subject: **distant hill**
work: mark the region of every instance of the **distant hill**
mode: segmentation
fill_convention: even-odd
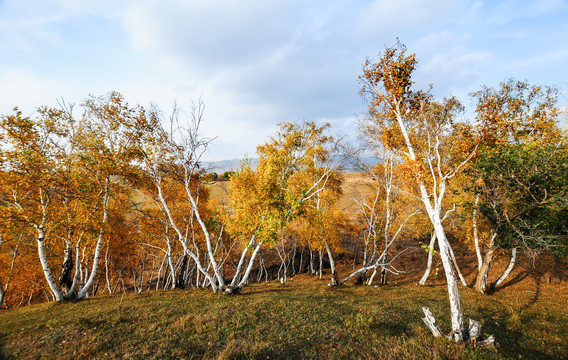
[[[238,170],[240,166],[244,159],[239,159],[235,158],[235,159],[222,160],[218,161],[207,161],[201,163],[202,167],[208,172],[215,172],[221,174],[227,171],[234,171]],[[254,169],[258,163],[259,159],[257,158],[249,159]]]

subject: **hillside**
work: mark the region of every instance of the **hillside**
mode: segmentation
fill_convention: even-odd
[[[354,172],[352,173],[343,173],[344,182],[342,188],[343,194],[338,203],[337,208],[354,217],[359,209],[357,204],[354,200],[362,200],[372,192],[372,181],[367,174]],[[225,204],[229,195],[229,182],[225,181],[216,181],[208,184],[207,187],[210,192],[211,199],[221,204]]]
[[[442,285],[420,287],[415,285],[374,287],[350,286],[331,288],[311,277],[301,275],[286,286],[273,282],[248,286],[241,295],[231,296],[218,295],[206,290],[199,290],[133,293],[99,297],[76,303],[48,303],[0,312],[0,359],[75,359],[79,358],[154,359],[174,358],[263,359],[283,358],[356,359],[365,358],[388,359],[504,359],[520,358],[541,359],[559,359],[568,357],[568,339],[565,335],[568,325],[568,289],[566,284],[508,289],[491,296],[480,295],[469,289],[462,289],[465,317],[482,321],[485,335],[494,334],[501,347],[497,349],[476,349],[433,338],[420,319],[422,306],[429,306],[445,328],[449,326],[449,319],[446,288]]]

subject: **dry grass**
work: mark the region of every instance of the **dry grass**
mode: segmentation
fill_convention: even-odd
[[[447,293],[443,285],[419,286],[414,285],[378,287],[348,286],[332,288],[303,274],[286,286],[274,282],[247,286],[241,295],[225,296],[202,290],[159,292],[99,297],[78,303],[42,304],[0,313],[0,358],[122,358],[144,359],[181,358],[257,359],[278,358],[300,359],[304,358],[345,359],[375,358],[380,359],[493,359],[502,358],[559,359],[568,357],[568,340],[565,335],[568,325],[568,290],[567,284],[540,286],[529,291],[519,288],[510,288],[488,296],[475,293],[470,289],[461,289],[466,320],[471,317],[481,321],[486,335],[494,333],[501,347],[496,350],[474,349],[432,337],[420,320],[422,306],[429,306],[444,328],[449,328]]]
[[[372,181],[368,175],[364,173],[344,173],[344,182],[342,187],[343,195],[338,202],[337,208],[345,212],[350,216],[354,216],[359,209],[358,204],[353,200],[363,200],[364,198],[372,193]],[[210,197],[215,203],[219,203],[223,206],[227,206],[227,200],[229,196],[229,181],[216,181],[206,184],[207,188],[210,192]]]
[[[206,187],[209,192],[210,198],[213,204],[215,205],[219,204],[221,207],[226,208],[228,207],[229,187],[229,181],[215,181],[213,182],[206,183]]]

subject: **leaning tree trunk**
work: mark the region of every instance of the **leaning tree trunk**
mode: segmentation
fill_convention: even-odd
[[[503,274],[501,275],[497,281],[491,284],[491,289],[492,291],[504,281],[508,276],[512,270],[514,266],[516,260],[517,252],[517,247],[513,247],[511,254],[511,258],[509,263]]]
[[[221,273],[220,267],[217,262],[212,245],[211,237],[206,225],[200,214],[198,207],[197,201],[194,196],[191,192],[191,187],[189,183],[189,179],[186,179],[185,188],[192,207],[193,213],[196,219],[202,230],[202,232],[205,237],[205,242],[207,250],[208,259],[213,269],[215,277],[217,281],[218,285],[216,287],[210,279],[212,288],[215,292],[220,291],[225,291],[226,286],[225,281]]]
[[[324,240],[326,247],[327,252],[330,263],[331,271],[331,286],[336,286],[340,285],[339,279],[337,273],[334,260],[333,255],[330,248],[328,243]]]
[[[52,272],[45,253],[45,233],[43,229],[43,225],[36,228],[38,233],[37,242],[38,250],[38,254],[43,271],[44,275],[53,294],[56,301],[63,301],[65,297],[59,286],[57,284]]]
[[[251,239],[247,245],[245,246],[243,250],[235,271],[235,273],[231,282],[226,289],[225,292],[229,294],[232,293],[240,279],[240,275],[249,247],[253,245],[256,237],[254,234],[251,238]],[[249,262],[249,266],[251,264],[250,260]]]
[[[492,245],[488,249],[483,258],[482,264],[475,281],[474,288],[477,292],[483,293],[487,293],[487,279],[492,259],[496,250],[498,249],[498,246]]]
[[[495,243],[496,233],[493,233],[490,242],[489,247],[482,260],[481,265],[478,272],[474,286],[474,290],[481,293],[486,293],[488,289],[487,288],[487,280],[489,273],[491,265],[492,260],[495,252],[499,247]]]
[[[429,245],[428,252],[427,267],[422,277],[419,282],[419,285],[425,285],[426,282],[430,274],[432,265],[433,257],[433,253],[435,244],[436,236],[434,231],[431,236],[431,239]]]
[[[248,283],[252,268],[256,257],[263,244],[263,242],[258,242],[253,252],[250,257],[248,265],[242,278],[238,285],[233,289],[232,288],[232,293],[240,293],[244,285]]]
[[[476,253],[478,266],[478,272],[481,271],[483,260],[481,253],[479,241],[477,222],[477,217],[478,205],[480,197],[480,196],[479,192],[476,196],[475,203],[473,211],[472,220],[473,234]]]
[[[100,252],[102,245],[105,233],[104,228],[108,222],[109,212],[108,208],[110,195],[108,187],[109,185],[109,181],[107,178],[107,187],[105,196],[103,202],[103,218],[100,226],[99,233],[94,253],[92,268],[90,275],[85,284],[78,292],[76,298],[79,299],[83,299],[88,293],[90,289],[93,285],[96,277],[99,263]]]
[[[464,287],[467,287],[467,283],[460,270],[454,253],[452,248],[450,247],[451,258],[454,265],[456,271],[461,282]]]

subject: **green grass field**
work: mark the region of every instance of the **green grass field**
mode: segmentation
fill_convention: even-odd
[[[275,282],[246,286],[242,294],[231,296],[215,294],[208,290],[191,290],[103,296],[76,303],[48,303],[0,312],[0,357],[10,359],[70,359],[105,358],[144,359],[191,358],[249,359],[302,358],[327,359],[563,359],[568,358],[568,290],[566,284],[541,286],[534,291],[507,289],[488,296],[475,293],[470,288],[462,288],[465,319],[473,318],[482,321],[484,335],[494,334],[500,346],[496,349],[476,349],[432,337],[421,320],[421,306],[429,306],[445,330],[449,328],[449,309],[445,287],[441,285],[421,287],[415,285],[372,287],[350,285],[338,288],[329,288],[324,281],[316,281],[303,274],[285,286]]]

